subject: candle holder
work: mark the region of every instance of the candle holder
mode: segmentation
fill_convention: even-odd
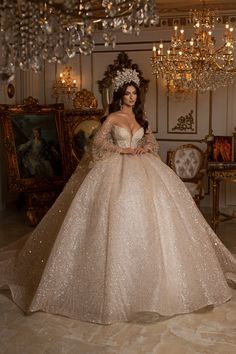
[[[63,99],[66,95],[67,99],[73,99],[75,96],[78,90],[77,84],[75,78],[74,80],[71,76],[72,67],[65,67],[63,71],[60,75],[58,79],[54,82],[53,87],[53,97],[55,97],[57,102],[59,98]]]

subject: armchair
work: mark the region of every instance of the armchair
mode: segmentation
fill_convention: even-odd
[[[168,151],[167,156],[167,162],[168,166],[172,168],[185,184],[196,203],[199,204],[200,200],[204,197],[204,192],[203,179],[206,172],[207,153],[203,151],[195,145],[191,144],[182,145],[177,147],[175,151]]]

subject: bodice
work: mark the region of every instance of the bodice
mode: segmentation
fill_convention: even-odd
[[[117,125],[113,125],[111,132],[114,142],[114,143],[120,147],[125,148],[132,147],[130,148],[135,148],[138,146],[138,142],[143,138],[144,132],[143,128],[141,127],[138,129],[132,134],[127,128],[118,126]]]
[[[42,151],[42,142],[40,140],[36,141],[38,140],[33,140],[32,142],[30,154],[31,155],[39,156]]]

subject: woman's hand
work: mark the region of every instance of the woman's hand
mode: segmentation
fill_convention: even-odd
[[[142,155],[142,154],[146,153],[145,149],[141,147],[137,147],[139,148],[122,148],[120,152],[120,154],[138,155]]]
[[[139,147],[135,149],[135,154],[137,155],[141,155],[145,153],[146,153],[145,149],[141,147]]]
[[[120,154],[127,154],[132,155],[136,154],[136,149],[130,148],[122,148],[120,152]]]

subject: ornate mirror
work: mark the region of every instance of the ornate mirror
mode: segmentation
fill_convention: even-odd
[[[143,105],[145,101],[145,96],[148,89],[148,86],[149,80],[143,78],[142,73],[137,64],[132,63],[132,61],[125,52],[120,52],[122,53],[119,53],[117,58],[114,62],[114,63],[109,65],[106,71],[105,71],[103,79],[98,81],[99,89],[100,94],[101,92],[102,99],[102,103],[104,111],[107,112],[108,106],[112,99],[113,93],[113,78],[115,77],[118,70],[122,70],[124,68],[129,68],[134,69],[139,73],[140,81],[140,85]]]

